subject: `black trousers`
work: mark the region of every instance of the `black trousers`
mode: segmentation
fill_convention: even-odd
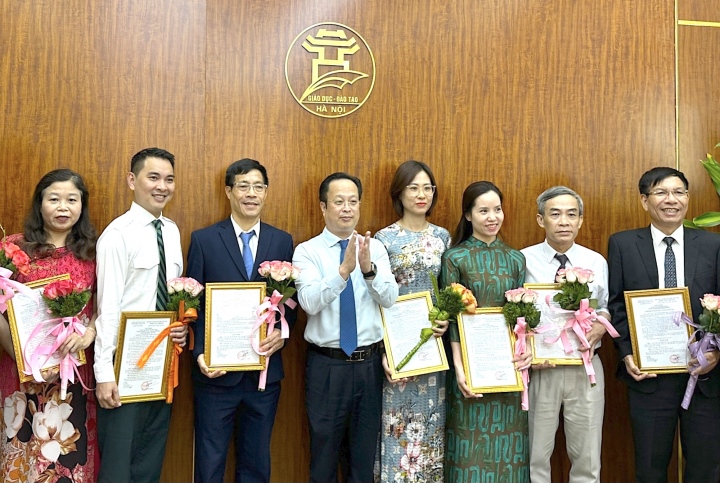
[[[162,401],[126,403],[118,408],[106,409],[98,407],[97,411],[98,431],[98,438],[101,460],[98,483],[155,483],[159,481],[162,469],[169,426],[172,405]]]
[[[657,376],[657,390],[651,393],[645,393],[632,389],[627,390],[634,438],[636,473],[636,481],[640,483],[667,483],[667,469],[671,458],[676,427],[679,419],[682,450],[687,463],[685,467],[683,482],[688,483],[717,483],[720,479],[720,452],[717,445],[720,440],[720,398],[708,398],[696,387],[691,403],[688,410],[681,409],[681,404],[689,376],[682,374],[670,374]]]
[[[384,376],[381,351],[376,353],[366,360],[357,363],[334,359],[310,350],[307,355],[306,374],[306,406],[309,422],[311,450],[310,479],[312,483],[323,483],[336,482],[338,465],[342,460],[346,483],[367,483],[373,481],[373,469],[381,420],[382,402],[382,387]]]

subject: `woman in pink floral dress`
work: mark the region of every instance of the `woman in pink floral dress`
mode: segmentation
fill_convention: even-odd
[[[78,380],[69,386],[65,401],[60,399],[60,385],[56,374],[45,374],[48,383],[20,383],[12,347],[9,326],[5,317],[0,314],[0,341],[4,350],[0,360],[0,398],[3,402],[0,441],[0,474],[4,483],[18,482],[25,483],[37,482],[80,483],[96,481],[96,470],[99,466],[96,436],[96,404],[93,391],[86,391]],[[69,169],[59,169],[47,173],[37,185],[32,200],[32,207],[26,219],[24,233],[9,236],[8,240],[20,246],[31,258],[30,272],[25,275],[18,274],[17,280],[23,283],[69,273],[72,280],[95,289],[95,249],[96,233],[88,216],[88,192],[81,177]],[[79,367],[79,374],[86,387],[94,387],[92,364],[94,356],[90,347],[95,339],[93,300],[91,300],[79,316],[87,328],[83,337],[72,334],[60,349],[64,353],[85,349],[87,363]]]

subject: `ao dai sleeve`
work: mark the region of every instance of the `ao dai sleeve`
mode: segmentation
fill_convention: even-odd
[[[440,287],[444,287],[448,286],[452,283],[460,283],[460,272],[457,266],[453,262],[452,258],[448,256],[448,251],[443,256],[439,284]],[[448,331],[447,331],[452,342],[460,342],[459,331],[456,320],[451,319],[449,324]]]

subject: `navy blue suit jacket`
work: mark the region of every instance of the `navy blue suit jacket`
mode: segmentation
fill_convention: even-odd
[[[621,359],[632,352],[624,295],[624,291],[635,290],[657,289],[660,285],[650,227],[615,233],[609,240],[609,308],[612,318],[612,323],[621,336],[614,340]],[[684,281],[689,290],[693,319],[698,323],[698,317],[702,312],[700,300],[705,293],[720,294],[720,235],[701,230],[684,228]],[[637,382],[628,374],[622,359],[618,367],[617,376],[632,388],[645,393],[656,392],[657,380],[651,377]],[[720,393],[720,364],[699,380],[698,387],[707,397],[717,397]]]
[[[192,233],[188,257],[187,276],[195,279],[204,285],[210,282],[242,282],[265,281],[256,270],[263,261],[292,261],[293,243],[291,235],[270,225],[261,222],[257,251],[252,274],[247,275],[238,241],[230,217],[220,222]],[[202,375],[195,361],[193,365],[193,378],[202,383],[221,386],[235,386],[245,376],[258,378],[259,371],[242,372],[229,372],[222,376],[212,379]],[[205,334],[205,299],[203,294],[200,300],[197,320],[194,324],[195,344],[193,351],[194,361],[204,352]],[[281,349],[270,357],[267,379],[268,384],[278,381],[284,377]],[[296,319],[296,311],[286,307],[285,317],[291,329]]]

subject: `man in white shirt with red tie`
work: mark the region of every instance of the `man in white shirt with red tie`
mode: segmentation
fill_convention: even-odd
[[[552,478],[550,461],[553,451],[561,407],[563,412],[567,450],[571,463],[569,483],[598,483],[600,479],[602,431],[604,404],[604,374],[601,362],[595,351],[607,329],[598,322],[594,322],[591,330],[587,333],[597,385],[592,388],[583,365],[556,366],[546,361],[533,367],[529,389],[529,405],[530,478],[533,483],[550,483],[559,479],[559,474]],[[574,243],[583,222],[583,202],[579,195],[568,187],[556,186],[545,190],[537,199],[538,212],[535,219],[545,231],[545,239],[542,243],[522,249],[527,265],[526,283],[554,283],[557,272],[560,268],[580,267],[594,271],[594,281],[588,285],[598,303],[597,313],[610,320],[608,309],[608,264],[601,254]]]

